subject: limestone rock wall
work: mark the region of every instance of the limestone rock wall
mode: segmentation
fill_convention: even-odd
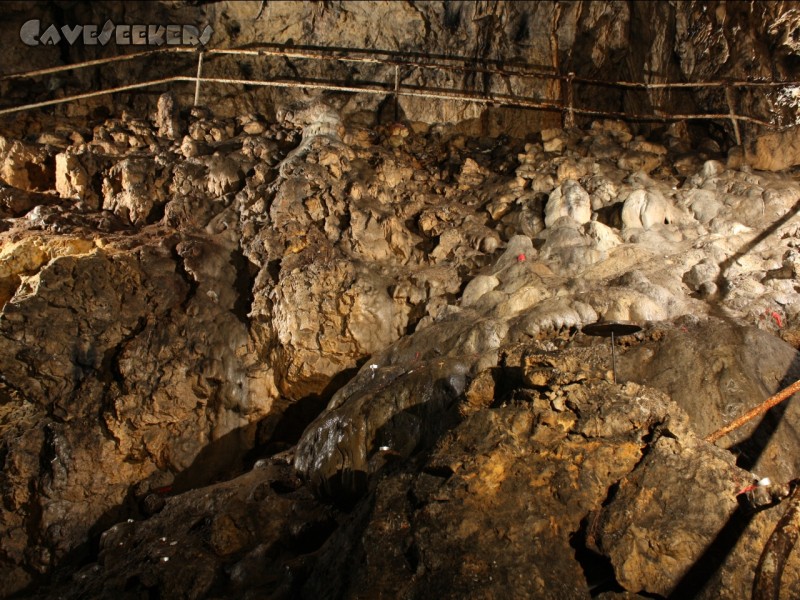
[[[129,23],[184,23],[215,28],[210,47],[244,47],[265,43],[405,52],[430,57],[457,55],[477,66],[527,64],[548,73],[574,73],[580,77],[648,83],[671,81],[795,79],[798,48],[791,35],[799,10],[793,3],[775,2],[484,2],[284,2],[215,2],[69,3],[31,7],[26,3],[10,4],[1,35],[11,42],[0,62],[0,71],[9,72],[135,51],[139,47],[87,46],[79,43],[30,48],[18,42],[20,24],[35,17],[45,24],[104,23],[107,19]],[[4,98],[41,97],[59,88],[64,94],[171,74],[194,75],[194,56],[131,61],[94,70],[68,72],[49,79],[4,84]],[[394,82],[394,67],[342,62],[320,62],[292,58],[257,61],[244,57],[217,57],[206,62],[205,75],[235,78],[297,77]],[[647,114],[691,111],[727,113],[724,89],[626,91],[605,87],[576,86],[576,101],[591,108]],[[474,121],[474,127],[493,134],[534,131],[560,122],[559,113],[484,108],[480,105],[403,97],[399,107],[408,119],[429,122]],[[410,86],[522,95],[545,100],[562,98],[565,91],[558,82],[475,72],[401,68],[400,81]],[[230,115],[245,111],[271,109],[320,93],[292,90],[255,90],[207,85],[203,91],[203,101]],[[736,110],[784,125],[793,123],[797,112],[792,89],[736,91]],[[343,97],[348,112],[391,110],[383,96]],[[188,84],[176,88],[187,103],[195,90]],[[140,105],[145,98],[126,96],[124,101]],[[106,99],[89,105],[108,104]]]

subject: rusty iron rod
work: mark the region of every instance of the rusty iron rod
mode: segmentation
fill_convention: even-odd
[[[727,425],[719,429],[706,437],[704,440],[712,444],[722,437],[744,425],[756,417],[766,412],[787,399],[800,390],[800,379],[786,388],[770,397],[760,404],[746,413],[740,416]]]
[[[69,102],[121,92],[138,89],[160,84],[171,83],[185,79],[183,78],[170,77],[162,79],[148,81],[134,84],[130,84],[93,92],[89,92],[66,97],[8,108],[0,109],[0,115],[26,110],[61,104]],[[194,81],[194,78],[188,78],[188,80]]]
[[[767,541],[756,568],[752,591],[752,600],[779,600],[781,580],[787,560],[800,535],[800,486],[795,486],[789,500],[789,505]]]
[[[399,66],[395,64],[394,73],[394,96],[393,100],[394,108],[394,120],[397,121],[398,120],[399,108],[398,104],[399,100],[399,94],[398,96],[399,88]]]

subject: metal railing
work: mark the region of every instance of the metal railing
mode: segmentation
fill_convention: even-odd
[[[179,75],[149,80],[0,109],[0,115],[72,102],[90,98],[173,83],[195,83],[194,104],[200,104],[201,86],[209,84],[315,89],[353,93],[387,95],[393,97],[396,111],[398,99],[403,96],[560,112],[565,127],[574,126],[575,116],[602,117],[633,121],[669,122],[691,120],[730,121],[737,144],[741,144],[740,121],[775,130],[784,130],[794,125],[781,126],[757,117],[737,114],[735,107],[735,90],[743,88],[770,89],[800,87],[800,81],[740,81],[666,82],[654,83],[599,80],[577,76],[573,73],[564,74],[527,64],[504,64],[499,61],[474,59],[465,57],[353,49],[290,47],[273,45],[253,48],[211,49],[199,51],[193,48],[169,47],[66,65],[0,76],[0,82],[36,77],[165,54],[197,54],[196,75]],[[362,81],[336,81],[302,78],[247,79],[203,76],[204,61],[215,56],[280,57],[316,61],[371,64],[393,68],[393,80],[382,83]],[[728,111],[724,113],[670,114],[658,111],[648,115],[575,106],[575,86],[611,87],[621,89],[648,91],[657,90],[724,89]],[[545,99],[507,93],[418,86],[401,83],[400,68],[405,70],[430,69],[452,73],[492,75],[542,81],[557,82],[560,97]]]

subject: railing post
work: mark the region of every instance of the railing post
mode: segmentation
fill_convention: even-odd
[[[394,71],[394,119],[395,123],[398,119],[399,113],[398,100],[399,102],[399,65],[396,64]]]
[[[734,109],[734,103],[733,88],[729,85],[725,85],[725,91],[726,99],[729,110],[729,115],[733,128],[737,147],[742,145],[742,144],[739,126],[737,116]]]
[[[196,78],[196,83],[194,101],[194,106],[198,106],[199,102],[200,94],[200,87],[202,74],[203,60],[203,54],[204,54],[201,50],[198,55],[198,62]]]
[[[565,88],[567,109],[563,114],[563,129],[569,129],[575,127],[574,110],[573,87],[573,80],[575,76],[575,72],[569,72],[566,77],[566,90]]]

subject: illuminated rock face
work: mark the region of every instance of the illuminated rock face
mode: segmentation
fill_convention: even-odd
[[[725,167],[719,154],[697,153],[678,162],[670,149],[649,176],[612,158],[636,148],[674,145],[674,130],[649,141],[622,123],[596,123],[586,130],[550,131],[543,137],[563,140],[560,150],[545,151],[544,142],[472,137],[425,128],[369,127],[331,117],[334,107],[315,104],[276,124],[256,115],[234,120],[195,109],[186,118],[186,135],[158,136],[158,120],[108,119],[77,145],[25,143],[55,171],[59,194],[5,187],[0,355],[2,365],[5,522],[3,571],[8,593],[32,583],[31,569],[46,574],[89,539],[121,520],[147,517],[148,526],[118,526],[104,537],[101,568],[85,584],[115,587],[121,570],[137,572],[142,555],[112,553],[110,540],[145,540],[160,526],[179,532],[181,549],[197,543],[187,526],[210,510],[215,547],[202,568],[236,570],[235,590],[268,585],[252,571],[268,535],[289,539],[240,521],[241,514],[207,504],[217,493],[240,495],[248,513],[279,491],[301,495],[315,542],[294,547],[292,557],[321,548],[307,586],[312,594],[356,531],[374,531],[377,521],[335,525],[373,501],[420,530],[406,546],[414,570],[426,566],[413,589],[444,589],[449,562],[432,558],[442,552],[483,572],[482,547],[467,542],[482,529],[476,507],[496,503],[491,528],[527,522],[524,537],[559,566],[525,580],[531,595],[550,589],[582,595],[593,585],[573,576],[583,571],[567,548],[618,481],[637,480],[643,454],[661,456],[653,428],[672,427],[689,463],[712,451],[737,482],[750,476],[734,466],[735,457],[700,443],[699,438],[795,377],[795,350],[776,336],[796,344],[800,295],[794,287],[797,227],[792,216],[799,186],[789,176]],[[789,480],[800,464],[791,448],[796,442],[792,405],[773,434],[759,429],[734,436],[741,467]],[[647,329],[618,348],[618,376],[643,388],[610,385],[608,345],[576,332],[597,320],[635,321]],[[647,576],[636,572],[652,555],[626,558],[639,524],[626,522],[624,540],[593,539],[620,585],[632,590]],[[529,489],[545,497],[570,478],[576,496],[560,496],[562,504],[522,503],[520,485],[542,469],[551,474]],[[463,435],[523,444],[507,457],[486,446],[482,463],[464,453]],[[662,593],[707,542],[716,524],[710,521],[652,593]],[[399,501],[407,492],[459,504],[452,514]],[[502,589],[522,575],[507,561],[500,578],[462,585]],[[739,586],[738,553],[720,573],[717,591]],[[382,556],[397,533],[375,535],[366,552]],[[541,442],[562,459],[525,463]],[[650,404],[641,421],[618,421],[645,397]],[[186,578],[194,569],[176,549],[168,562]],[[340,567],[357,574],[353,590],[374,576],[346,560]],[[745,534],[759,544],[772,521],[766,517]],[[177,583],[163,575],[140,575],[167,593]],[[240,486],[252,480],[274,491],[250,497]],[[623,517],[625,504],[607,506],[608,529]],[[253,458],[289,450],[246,475]],[[195,575],[197,587],[224,585],[215,575]],[[576,583],[568,590],[553,580],[556,574]],[[674,494],[683,484],[662,474]],[[680,413],[680,425],[667,425],[667,415]],[[204,487],[219,478],[229,480],[222,488]],[[589,413],[615,410],[590,422]],[[648,457],[656,470],[673,468]],[[599,447],[596,461],[580,462]]]
[[[585,597],[602,589],[663,595],[695,584],[682,578],[736,511],[737,495],[757,475],[785,482],[799,471],[795,404],[733,435],[718,450],[700,439],[799,376],[795,347],[800,346],[797,201],[800,188],[786,168],[795,163],[793,135],[753,137],[728,153],[731,136],[684,125],[650,127],[603,119],[562,131],[560,116],[497,108],[485,114],[450,103],[402,98],[397,121],[378,97],[237,93],[203,90],[212,112],[180,95],[131,99],[131,106],[101,115],[105,101],[67,108],[68,120],[33,114],[0,124],[0,493],[0,596],[19,591],[82,598],[146,592],[167,597],[398,597]],[[382,3],[267,3],[258,19],[256,3],[218,2],[177,8],[171,18],[219,23],[217,45],[275,41],[356,47],[368,31],[367,46],[442,54],[457,46],[464,55],[548,65],[556,47],[561,67],[592,78],[641,79],[644,65],[670,79],[784,75],[796,49],[773,2],[716,6],[687,3]],[[767,510],[745,525],[735,547],[709,578],[705,597],[735,597],[750,586],[758,553],[780,514]],[[723,110],[719,98],[697,92],[689,108],[662,90],[577,96],[602,108]],[[617,385],[613,385],[608,343],[580,334],[581,327],[599,321],[636,321],[644,332],[617,341]],[[434,70],[414,84],[498,91],[499,82]],[[772,39],[775,57],[742,70],[744,10],[760,13],[748,21],[756,59]],[[743,97],[740,109],[769,113],[773,100],[767,94]],[[131,4],[129,17],[153,20],[166,4]],[[334,76],[385,76],[385,67],[339,67]],[[219,63],[220,75],[240,76],[240,64]],[[63,18],[93,18],[81,4]],[[653,35],[629,41],[631,23]],[[513,79],[513,93],[543,91]],[[800,581],[793,561],[784,581]]]

